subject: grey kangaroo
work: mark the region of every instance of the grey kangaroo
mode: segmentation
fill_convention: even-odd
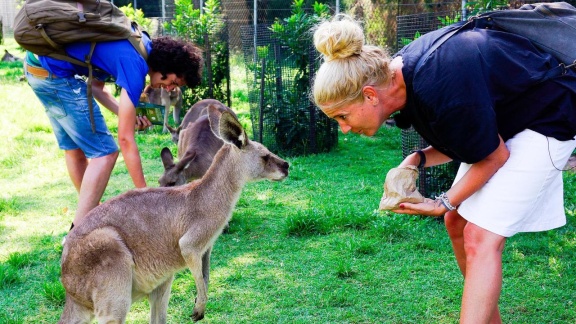
[[[213,245],[230,217],[246,182],[265,179],[276,181],[282,180],[288,176],[288,163],[272,153],[261,144],[249,140],[244,130],[236,118],[228,112],[221,112],[212,105],[208,110],[208,117],[212,129],[225,143],[216,156],[212,165],[203,178],[183,186],[135,189],[109,200],[91,211],[83,222],[74,227],[68,235],[63,251],[61,262],[62,274],[61,279],[66,291],[66,301],[59,323],[89,323],[95,316],[99,323],[124,323],[132,302],[148,296],[151,308],[150,323],[167,323],[167,308],[174,274],[188,267],[193,275],[196,286],[197,295],[192,317],[195,322],[204,317],[207,300],[210,256]]]
[[[204,99],[197,102],[193,105],[188,110],[183,119],[181,124],[178,127],[174,128],[166,124],[166,126],[170,132],[172,136],[172,141],[177,144],[179,144],[179,135],[182,130],[188,127],[189,124],[194,122],[202,116],[207,114],[207,107],[210,105],[214,105],[223,110],[229,110],[232,114],[236,116],[234,112],[228,107],[223,104],[219,101],[214,99]]]
[[[206,172],[210,166],[215,155],[223,144],[223,141],[212,132],[206,111],[208,106],[212,106],[216,108],[221,112],[228,112],[236,116],[232,110],[218,101],[211,99],[207,99],[199,102],[192,106],[186,115],[182,124],[183,129],[179,130],[178,153],[178,157],[179,161],[175,164],[173,155],[169,149],[163,150],[161,156],[165,170],[164,174],[160,177],[159,182],[160,186],[173,186],[182,185],[192,180],[201,178]]]

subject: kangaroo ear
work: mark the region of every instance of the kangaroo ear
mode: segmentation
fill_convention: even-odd
[[[161,152],[161,157],[165,170],[167,170],[173,167],[174,167],[174,163],[173,156],[169,148],[165,147],[164,147]]]
[[[240,149],[244,148],[248,143],[248,138],[246,133],[242,126],[235,116],[226,111],[222,113],[219,123],[219,126],[221,137],[224,141],[230,143],[234,145]]]
[[[190,151],[186,151],[184,155],[180,161],[176,165],[178,170],[182,170],[187,168],[189,167],[191,162],[194,160],[197,154],[197,152],[195,149]]]
[[[206,108],[208,112],[208,115],[210,127],[212,131],[217,137],[221,138],[220,132],[219,131],[219,127],[220,119],[222,114],[221,112],[215,105],[211,104]]]
[[[234,115],[227,111],[226,110],[222,111],[215,105],[210,105],[208,108],[208,113],[210,126],[214,134],[226,142],[232,144],[241,149],[248,144],[248,138],[242,126]]]

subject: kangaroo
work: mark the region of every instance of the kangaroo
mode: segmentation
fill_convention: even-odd
[[[214,99],[204,99],[199,101],[190,107],[183,119],[181,124],[178,127],[174,128],[167,125],[166,126],[171,133],[173,142],[178,144],[179,140],[179,134],[181,130],[186,128],[190,123],[194,122],[201,116],[207,114],[207,107],[212,104],[218,106],[221,110],[228,110],[235,116],[237,115],[228,107],[223,104],[219,101]]]
[[[188,128],[184,129],[180,133],[181,138],[178,145],[179,162],[174,163],[174,158],[170,150],[166,149],[161,152],[161,157],[165,170],[159,180],[160,186],[177,186],[182,185],[192,180],[201,178],[206,172],[212,163],[215,155],[224,143],[221,139],[213,134],[210,127],[208,116],[202,116],[195,122],[190,124]]]
[[[8,52],[9,51],[5,49],[5,54],[2,56],[1,61],[4,62],[12,62],[21,61],[22,59]]]
[[[179,125],[180,121],[180,114],[182,106],[182,93],[180,87],[175,87],[173,90],[169,91],[163,88],[153,88],[149,85],[144,89],[143,93],[147,95],[148,101],[153,104],[159,105],[163,105],[165,108],[164,113],[163,128],[163,132],[166,133],[169,131],[167,126],[168,122],[168,118],[170,111],[171,106],[175,107],[174,108],[173,113],[174,122]]]
[[[124,323],[132,302],[148,296],[150,304],[150,323],[166,323],[168,303],[174,274],[186,267],[192,272],[196,286],[197,294],[192,319],[196,321],[203,319],[207,301],[210,255],[214,243],[230,218],[244,186],[249,181],[263,180],[280,181],[288,176],[289,164],[271,152],[259,143],[250,141],[238,120],[230,112],[220,112],[215,106],[209,106],[208,115],[211,128],[225,143],[216,156],[212,165],[203,178],[183,186],[147,188],[131,190],[107,201],[89,212],[85,220],[70,231],[63,249],[61,263],[61,280],[66,291],[65,305],[59,323],[89,323],[95,316],[99,323]]]
[[[160,186],[175,186],[184,184],[192,180],[201,178],[206,172],[210,166],[215,155],[223,144],[223,141],[212,132],[206,111],[209,105],[215,107],[221,112],[227,111],[236,117],[235,113],[229,108],[216,100],[211,99],[207,99],[199,102],[192,106],[186,115],[182,124],[185,128],[179,131],[178,152],[179,163],[174,163],[174,157],[169,149],[163,151],[161,156],[165,170],[164,174],[160,177],[159,182]]]

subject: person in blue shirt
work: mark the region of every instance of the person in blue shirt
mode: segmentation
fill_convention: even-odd
[[[494,30],[469,28],[458,32],[429,55],[417,69],[418,63],[427,51],[446,31],[435,31],[418,38],[391,58],[379,47],[366,45],[361,26],[348,16],[339,16],[333,20],[319,24],[314,34],[314,43],[324,60],[315,78],[312,93],[313,99],[324,113],[337,121],[343,133],[350,132],[372,136],[392,114],[400,128],[413,127],[431,146],[407,156],[399,166],[429,167],[453,161],[462,162],[452,187],[434,200],[430,198],[419,204],[402,203],[394,213],[443,216],[459,268],[465,279],[460,318],[461,323],[501,323],[498,301],[502,286],[502,254],[507,238],[521,232],[544,231],[563,226],[566,222],[563,200],[562,169],[576,146],[576,73],[571,70],[559,77],[546,79],[546,72],[560,64],[554,57],[535,48],[530,41],[520,36]]]
[[[59,146],[63,150],[69,175],[79,195],[78,205],[72,227],[79,224],[86,213],[99,204],[118,156],[118,147],[106,125],[99,107],[93,100],[95,128],[94,133],[91,126],[85,77],[88,73],[87,68],[52,58],[27,53],[25,64],[26,77],[30,86],[44,107],[51,124]],[[142,130],[152,125],[145,117],[136,117],[136,108],[148,75],[151,87],[163,87],[170,91],[177,86],[197,86],[201,80],[202,54],[200,49],[193,44],[168,37],[159,37],[152,40],[144,33],[143,41],[149,55],[146,61],[127,40],[122,40],[97,43],[91,61],[96,70],[92,84],[92,90],[94,99],[118,116],[118,141],[126,166],[136,188],[146,187],[139,151],[135,139],[135,130]],[[67,54],[82,61],[90,48],[90,43],[74,43],[66,47]],[[105,82],[114,82],[121,88],[119,102],[105,86]]]

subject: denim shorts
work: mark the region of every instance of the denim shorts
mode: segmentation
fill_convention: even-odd
[[[119,150],[112,135],[108,129],[99,107],[93,97],[93,111],[95,126],[95,132],[92,131],[90,120],[85,81],[78,77],[57,78],[49,77],[45,79],[35,77],[28,72],[26,76],[30,86],[43,105],[51,124],[59,146],[63,150],[70,150],[81,149],[87,158],[96,158],[106,156]]]

